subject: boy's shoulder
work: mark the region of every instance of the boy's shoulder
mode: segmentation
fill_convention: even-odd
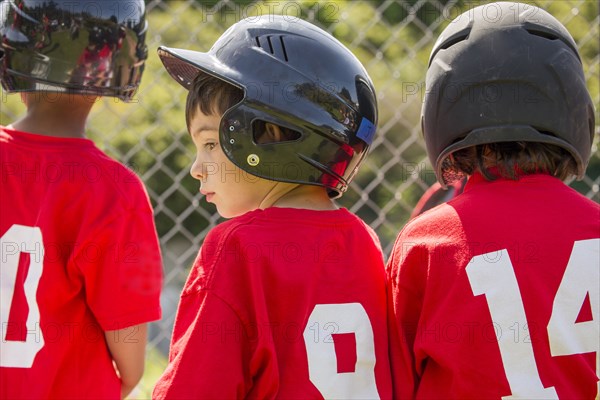
[[[76,186],[83,188],[81,197],[89,197],[96,202],[106,201],[129,208],[135,208],[140,201],[147,200],[147,192],[140,178],[131,166],[127,166],[111,157],[99,148],[90,139],[53,137],[22,132],[0,126],[0,143],[5,147],[3,151],[3,160],[14,163],[24,171],[29,170],[39,175],[40,179],[44,178],[55,187],[60,187],[67,191]]]
[[[97,190],[102,198],[109,201],[113,201],[115,205],[120,207],[125,212],[147,212],[151,207],[148,193],[144,184],[135,169],[135,164],[124,164],[113,158],[99,148],[94,145],[89,151],[88,157],[83,167],[83,175],[90,190]]]
[[[409,220],[402,229],[398,236],[406,238],[408,237],[417,238],[435,238],[439,240],[444,237],[453,238],[461,235],[457,230],[460,226],[460,219],[454,207],[455,198],[446,203],[440,204],[430,209],[425,211]]]
[[[561,216],[586,216],[596,221],[600,221],[600,204],[588,198],[557,178],[546,174],[533,174],[524,176],[517,180],[501,178],[494,181],[487,181],[480,175],[476,174],[468,180],[463,193],[446,202],[426,211],[410,220],[400,232],[399,238],[433,238],[437,241],[446,239],[453,240],[464,236],[464,228],[475,225],[490,226],[500,224],[507,218],[546,218],[559,212]]]
[[[296,241],[307,239],[302,234],[326,229],[340,231],[350,231],[367,235],[379,245],[379,240],[374,230],[356,215],[344,208],[327,211],[320,211],[303,209],[271,207],[263,210],[259,209],[248,212],[242,215],[225,221],[215,226],[206,236],[205,243],[210,243],[213,247],[226,242],[230,244],[236,242],[253,242],[269,240],[284,240],[292,238]]]
[[[198,257],[194,265],[194,279],[202,282],[202,287],[213,287],[214,282],[231,279],[232,271],[237,271],[234,276],[243,276],[254,273],[257,263],[270,270],[283,272],[291,263],[300,263],[306,267],[310,264],[323,262],[334,263],[346,262],[351,263],[356,262],[355,256],[372,263],[383,262],[383,252],[376,234],[368,225],[346,209],[323,211],[273,207],[263,210],[254,210],[242,215],[225,221],[212,228],[203,241]]]

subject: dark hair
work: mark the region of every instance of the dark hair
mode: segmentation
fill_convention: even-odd
[[[222,115],[230,108],[243,100],[244,94],[243,90],[225,81],[205,73],[199,73],[193,82],[188,94],[186,102],[186,123],[189,130],[190,122],[198,110],[207,115]],[[267,129],[268,122],[262,121],[255,121],[253,124],[254,139],[256,143],[270,143],[269,139],[263,136]],[[282,137],[280,141],[296,140],[300,137],[299,133],[287,128],[279,127]]]
[[[516,142],[503,142],[479,145],[459,150],[455,152],[445,160],[442,169],[445,174],[458,176],[463,174],[470,175],[477,171],[481,172],[484,177],[489,180],[494,180],[501,177],[516,180],[521,176],[538,173],[546,173],[563,180],[577,173],[577,165],[571,154],[563,148],[552,144],[518,141]]]
[[[186,102],[186,123],[189,128],[191,118],[195,115],[198,109],[203,113],[207,115],[221,115],[228,109],[238,103],[243,99],[244,94],[243,90],[220,79],[204,73],[199,73],[193,82],[188,94]]]

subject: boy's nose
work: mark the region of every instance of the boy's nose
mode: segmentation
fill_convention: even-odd
[[[202,163],[200,162],[196,159],[192,165],[192,166],[190,170],[190,174],[193,178],[201,181],[204,175],[202,169]]]

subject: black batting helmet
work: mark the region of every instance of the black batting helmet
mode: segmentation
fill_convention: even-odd
[[[342,44],[325,31],[301,19],[287,16],[265,15],[244,19],[230,27],[217,41],[207,53],[160,47],[158,53],[170,75],[188,90],[199,72],[209,74],[244,90],[243,100],[225,112],[220,122],[220,142],[225,153],[234,164],[251,174],[271,180],[325,186],[333,198],[339,196],[345,191],[363,159],[373,139],[377,122],[377,107],[375,91],[370,78],[358,59]],[[295,140],[284,142],[259,144],[254,140],[253,127],[255,121],[269,122],[299,133]]]
[[[500,142],[524,141],[547,143],[559,146],[567,150],[576,162],[578,178],[582,178],[590,156],[595,124],[594,107],[586,86],[581,60],[575,42],[564,26],[549,13],[532,5],[509,2],[500,2],[479,6],[456,17],[441,34],[431,53],[426,79],[426,93],[422,111],[422,127],[429,157],[443,186],[452,181],[454,174],[445,174],[444,162],[455,151],[476,145]]]
[[[147,28],[144,0],[119,1],[115,0],[75,0],[5,0],[0,3],[0,78],[3,88],[8,92],[27,92],[40,91],[63,92],[117,97],[129,101],[139,85],[147,56],[145,37]]]

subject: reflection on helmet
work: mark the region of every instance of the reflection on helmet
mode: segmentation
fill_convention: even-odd
[[[524,141],[554,144],[567,150],[577,163],[578,176],[582,178],[590,156],[595,117],[593,103],[587,90],[582,66],[575,42],[564,26],[547,12],[529,4],[502,2],[477,7],[456,17],[441,34],[432,51],[426,79],[426,95],[422,111],[422,128],[429,156],[439,181],[444,185],[459,177],[444,169],[445,162],[454,151],[476,145],[499,142]]]
[[[83,1],[55,0],[50,2],[43,0],[5,0],[0,3],[0,28],[2,56],[0,68],[0,78],[3,87],[7,92],[53,91],[116,97],[129,101],[139,86],[147,53],[145,38],[147,27],[144,0],[126,1]]]
[[[244,99],[223,114],[220,127],[221,145],[229,158],[240,168],[256,176],[279,181],[327,186],[331,196],[336,197],[345,192],[372,142],[377,122],[377,108],[376,97],[372,82],[365,69],[354,55],[330,34],[303,20],[284,16],[265,15],[245,19],[231,26],[217,41],[208,53],[179,49],[159,48],[159,55],[170,75],[188,90],[199,72],[209,74],[244,89]],[[252,130],[255,121],[269,122],[299,133],[299,137],[287,142],[256,144]],[[261,162],[249,164],[248,155],[254,155]]]

